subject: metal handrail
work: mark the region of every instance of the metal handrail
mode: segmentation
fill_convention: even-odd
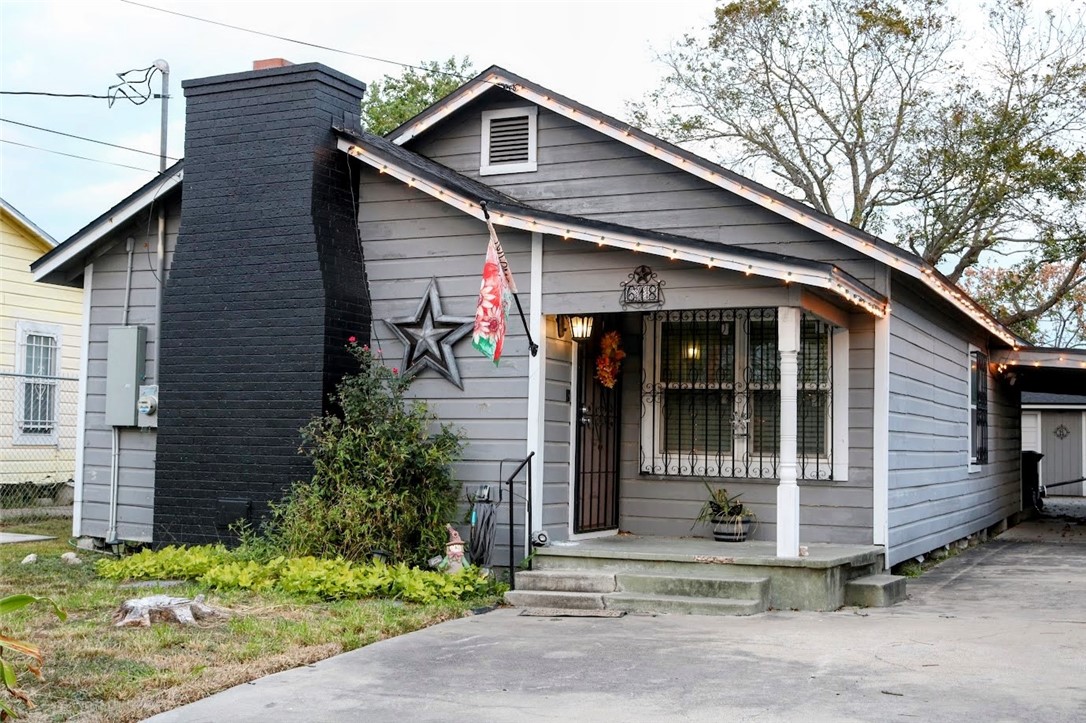
[[[501,483],[509,485],[509,516],[508,520],[509,530],[509,556],[508,569],[510,590],[515,589],[515,550],[514,495],[513,488],[514,480],[526,466],[528,470],[526,482],[526,518],[525,523],[526,533],[530,527],[532,498],[532,467],[528,464],[535,456],[534,450],[524,458],[506,458],[499,461],[499,478],[503,475],[504,464],[515,462],[519,464],[508,477],[503,479]]]

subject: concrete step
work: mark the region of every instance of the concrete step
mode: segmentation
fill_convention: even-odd
[[[880,573],[853,579],[845,584],[845,604],[850,605],[868,607],[887,607],[906,599],[906,578],[888,573]]]
[[[619,592],[603,596],[606,608],[631,612],[706,615],[751,615],[763,612],[767,609],[765,603],[759,600],[733,599],[640,594],[624,592]]]
[[[563,592],[578,592],[601,593],[613,592],[617,589],[615,575],[612,573],[565,570],[561,571],[542,571],[520,572],[516,573],[516,590],[523,590]]]
[[[516,607],[553,608],[591,610],[604,609],[603,595],[599,593],[577,592],[562,592],[518,589],[507,592],[505,596],[506,602]]]
[[[655,595],[706,598],[745,599],[764,601],[768,600],[769,586],[769,578],[714,578],[648,574],[628,574],[620,573],[615,576],[619,591]]]

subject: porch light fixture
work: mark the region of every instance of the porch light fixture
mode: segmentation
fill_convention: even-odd
[[[561,315],[557,319],[559,335],[564,337],[565,329],[569,328],[572,338],[575,342],[584,342],[591,338],[593,328],[594,320],[592,316],[585,315],[581,316],[575,315]]]

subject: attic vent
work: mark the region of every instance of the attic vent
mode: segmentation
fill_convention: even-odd
[[[480,175],[489,175],[535,171],[537,167],[536,160],[537,110],[535,106],[524,108],[517,108],[486,111],[482,114],[482,142]]]

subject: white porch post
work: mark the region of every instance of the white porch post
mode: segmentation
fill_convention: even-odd
[[[780,454],[778,467],[779,483],[777,493],[777,520],[776,539],[777,557],[797,557],[799,553],[800,501],[797,479],[797,425],[798,415],[797,392],[801,309],[793,307],[779,307],[778,312],[778,343],[780,355]]]
[[[526,556],[530,551],[530,534],[543,529],[543,490],[545,439],[545,400],[547,346],[545,317],[542,312],[543,254],[543,238],[541,233],[532,233],[528,324],[531,335],[539,347],[537,355],[528,357],[527,453],[536,452],[531,464],[532,474],[532,520],[526,520],[525,530],[526,540],[525,546]]]

